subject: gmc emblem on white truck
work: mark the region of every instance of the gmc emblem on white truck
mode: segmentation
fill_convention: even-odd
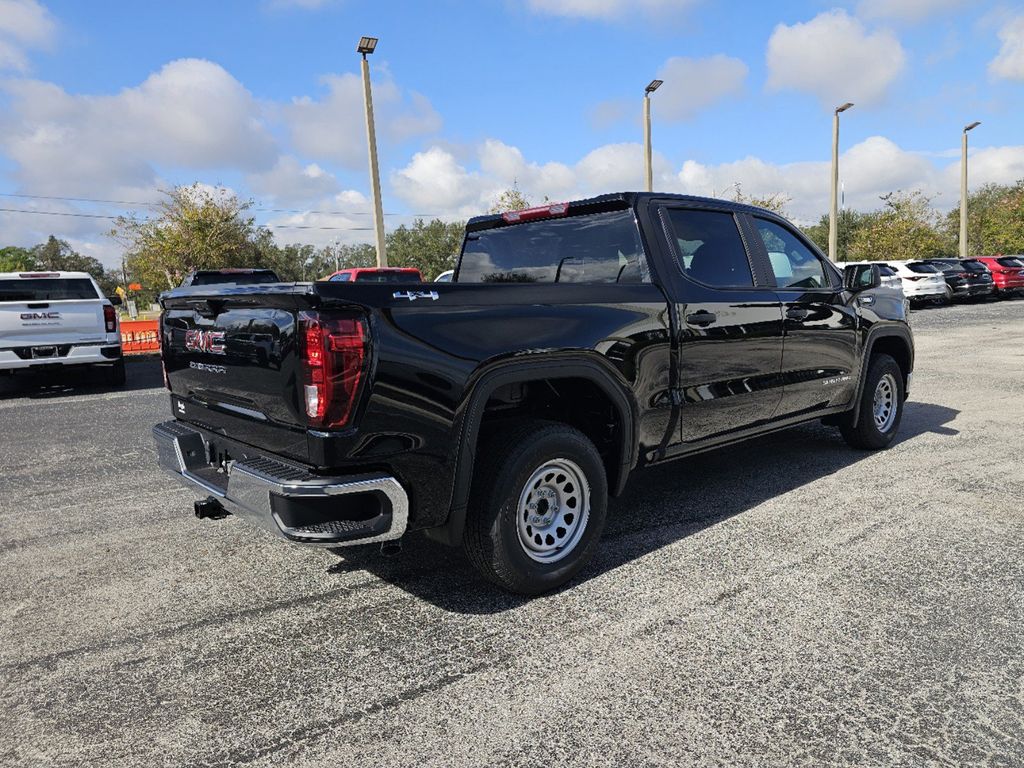
[[[221,355],[226,354],[224,341],[225,337],[225,332],[221,331],[209,331],[197,329],[191,329],[186,331],[185,338],[185,349],[189,351],[202,352]]]
[[[61,315],[60,312],[52,311],[54,312],[39,312],[21,313],[20,318],[22,320],[33,320],[56,319],[60,319]]]

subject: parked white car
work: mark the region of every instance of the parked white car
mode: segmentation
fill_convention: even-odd
[[[916,261],[907,262],[899,261],[889,261],[884,263],[895,270],[902,283],[902,288],[905,296],[912,302],[917,303],[945,301],[949,299],[951,292],[947,285],[943,272],[939,268],[927,263]]]
[[[54,370],[74,366],[101,366],[107,373],[112,384],[124,385],[125,373],[119,324],[113,301],[104,297],[95,280],[86,272],[34,272],[30,273],[0,273],[0,372],[12,372],[20,370]]]

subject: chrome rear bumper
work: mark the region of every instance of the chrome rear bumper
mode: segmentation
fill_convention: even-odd
[[[404,535],[408,521],[408,497],[400,483],[389,475],[380,474],[345,477],[322,477],[270,458],[260,456],[230,461],[223,468],[210,463],[207,441],[202,433],[179,421],[172,420],[154,426],[153,431],[160,467],[200,494],[214,497],[227,510],[291,542],[315,546],[346,546],[394,540]]]

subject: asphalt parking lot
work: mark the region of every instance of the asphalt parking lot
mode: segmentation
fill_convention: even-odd
[[[201,523],[192,516],[191,495],[156,470],[149,429],[170,414],[157,363],[132,361],[123,392],[86,381],[0,383],[0,766],[678,765],[1023,765],[1024,750],[1024,299],[915,311],[918,356],[914,387],[897,445],[874,455],[849,449],[834,430],[816,424],[635,475],[624,497],[614,502],[600,557],[570,589],[530,602],[504,595],[479,580],[460,554],[414,537],[394,559],[367,548],[340,556],[288,547],[235,519]]]

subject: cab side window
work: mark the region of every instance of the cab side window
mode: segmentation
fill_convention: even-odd
[[[831,288],[831,283],[821,260],[790,231],[776,223],[755,217],[754,224],[765,246],[778,287],[792,289],[812,289]]]
[[[704,285],[717,288],[753,287],[753,277],[747,254],[733,215],[729,213],[705,210],[666,208],[665,212],[670,233],[676,247],[680,268],[685,276]]]

